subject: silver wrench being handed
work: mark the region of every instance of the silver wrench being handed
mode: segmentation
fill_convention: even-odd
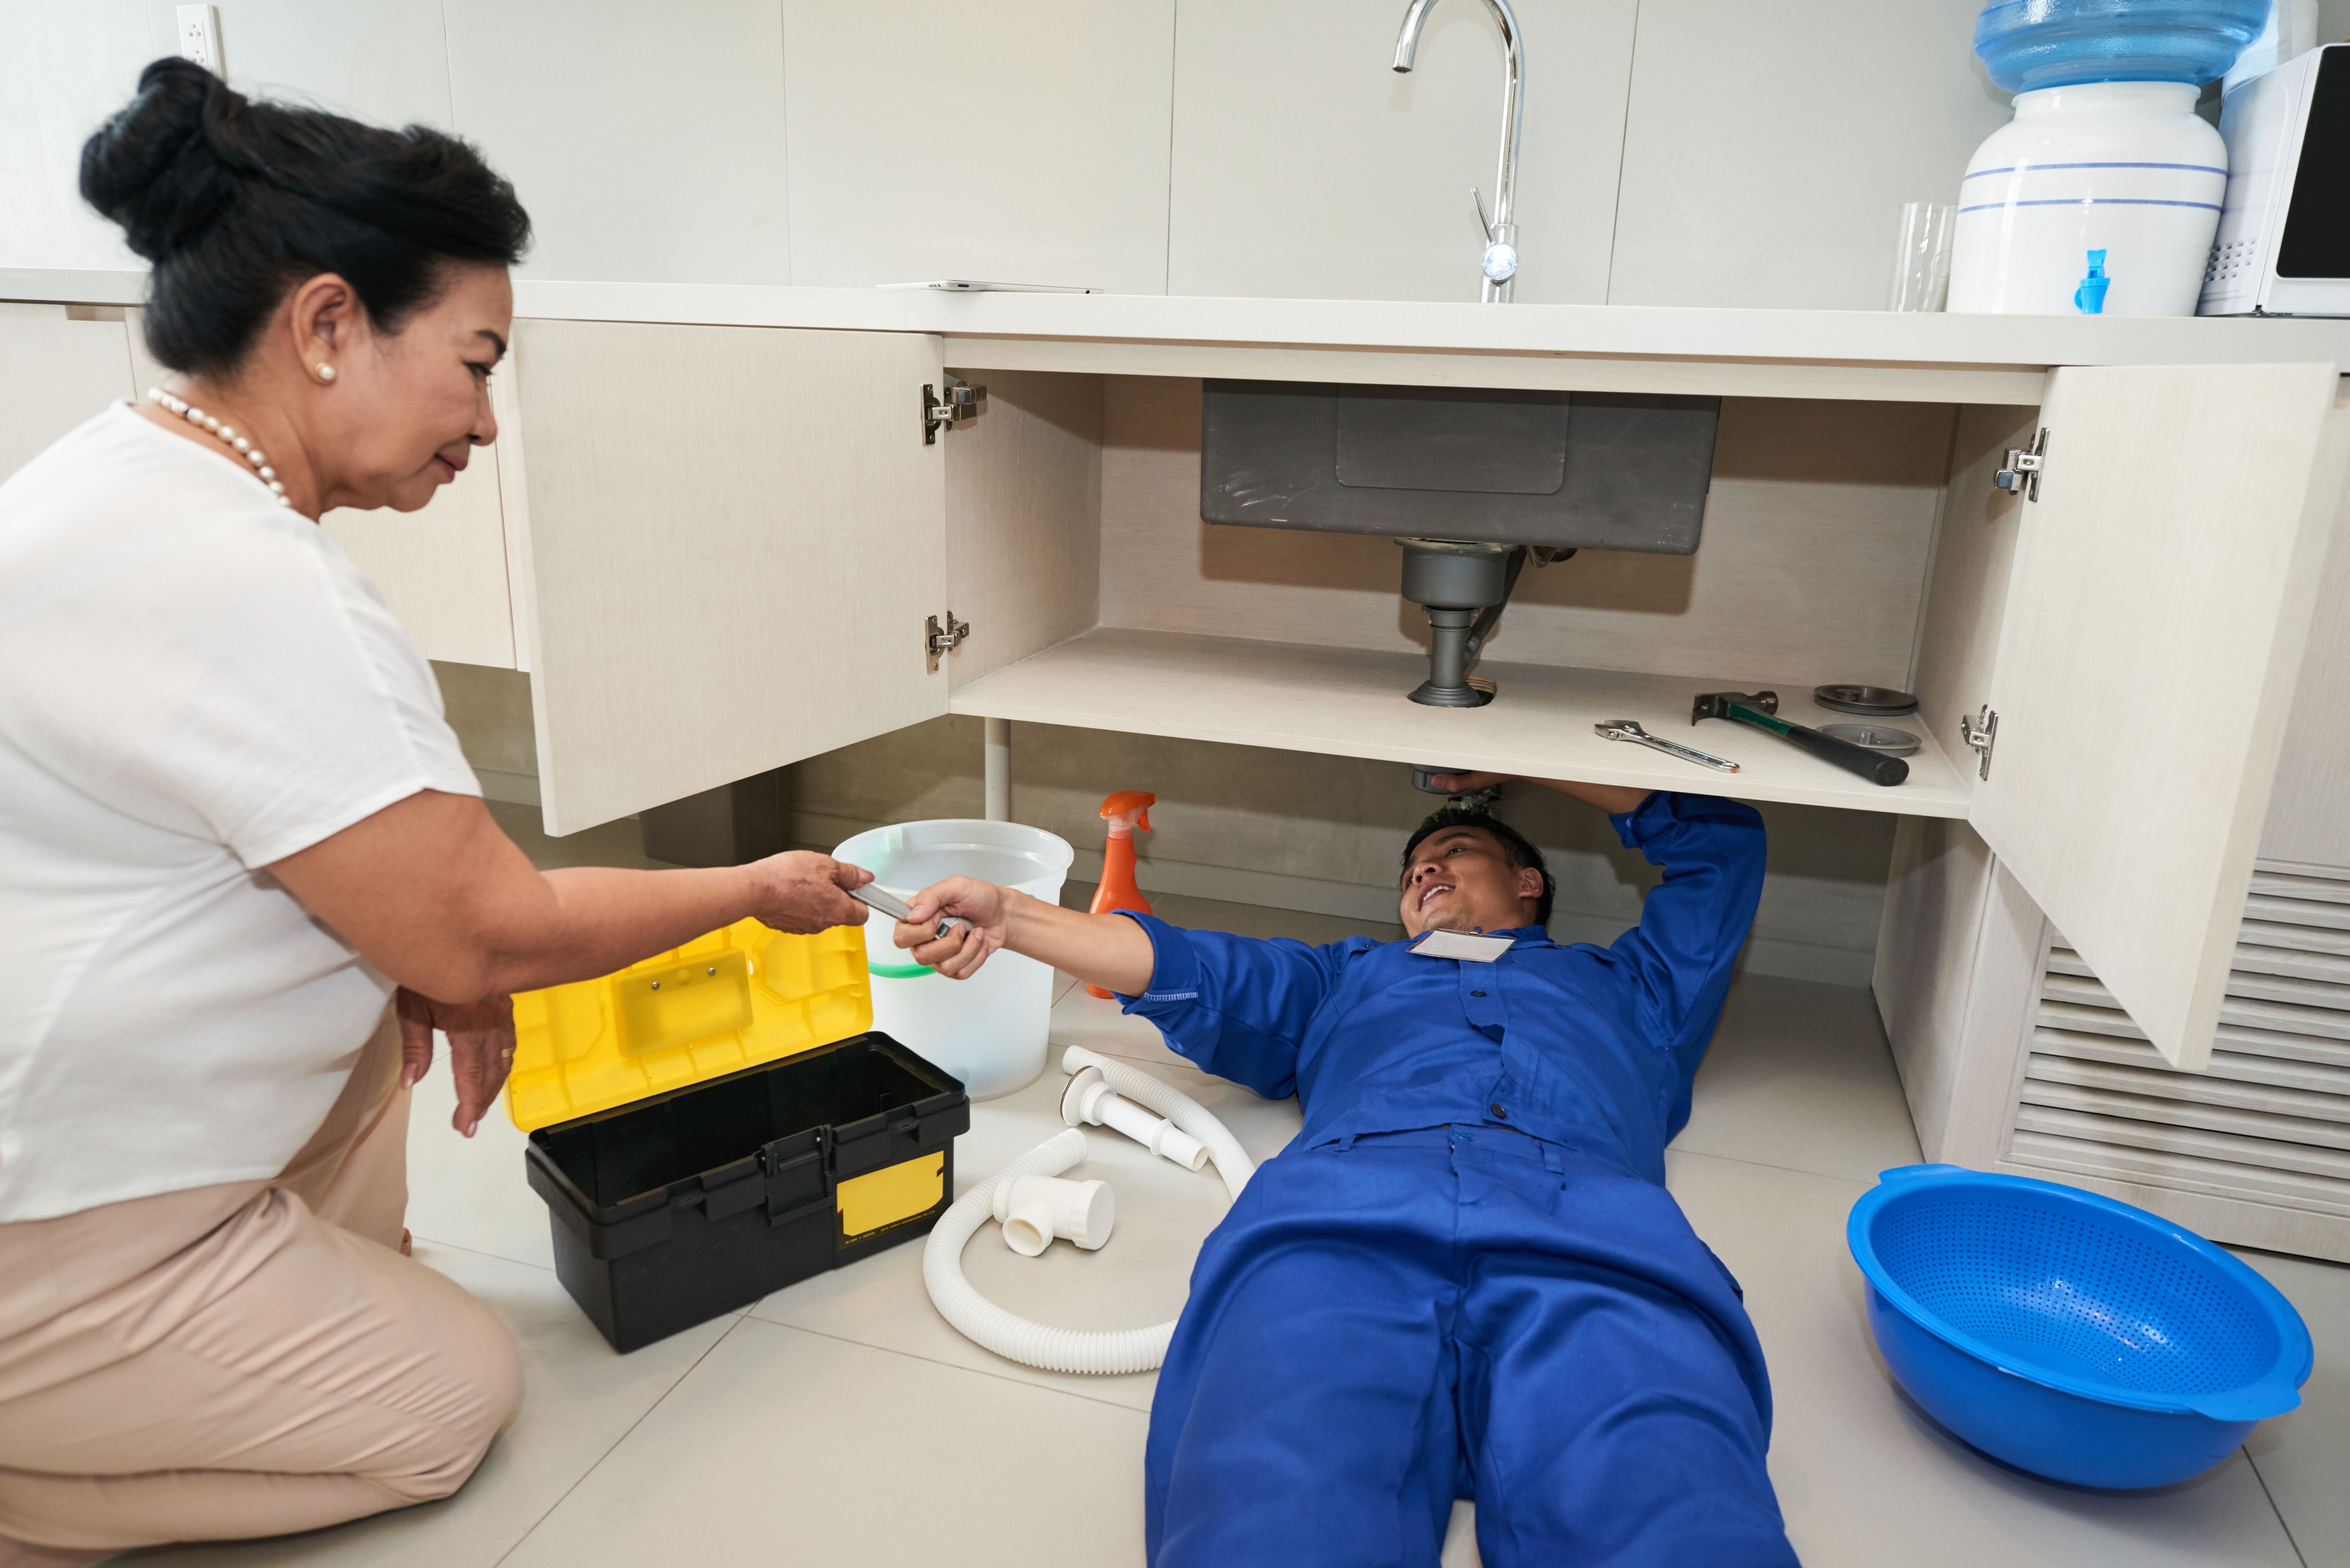
[[[911,922],[912,909],[903,897],[876,882],[847,890],[850,897],[891,919],[903,922]],[[941,940],[956,929],[967,928],[971,922],[960,917],[946,917],[938,920],[933,932],[934,940]]]

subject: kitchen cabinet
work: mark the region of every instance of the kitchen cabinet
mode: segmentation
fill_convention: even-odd
[[[0,303],[0,480],[110,402],[132,396],[133,376],[123,312],[110,309],[112,319],[90,318],[88,310],[70,315],[66,305],[44,302]]]
[[[508,598],[505,537],[497,483],[498,448],[479,452],[464,474],[418,514],[334,512],[323,519],[328,530],[368,572],[430,658],[515,669],[514,618]],[[136,304],[16,302],[0,307],[0,478],[111,401],[139,398],[171,374],[146,351],[141,310]]]
[[[2238,929],[2259,876],[2350,880],[2341,830],[2350,771],[2335,735],[2345,683],[2342,504],[2350,444],[2350,323],[2007,317],[525,284],[501,480],[513,566],[515,649],[533,669],[547,825],[564,833],[943,712],[1840,806],[1902,816],[1875,987],[1929,1154],[2056,1169],[2026,1106],[2077,1059],[2030,1044],[2049,986],[2091,975],[2137,1065],[2172,1080],[2236,1051],[2247,958]],[[1419,709],[1402,699],[1422,662],[1387,540],[1209,527],[1198,521],[1197,377],[1713,393],[1725,399],[1705,543],[1694,557],[1594,556],[1531,574],[1482,667],[1500,697],[1482,710]],[[1921,696],[1910,780],[1882,789],[1753,732],[1711,725],[1695,738],[1744,764],[1728,778],[1591,733],[1602,717],[1682,734],[1696,691],[1774,686],[1789,717],[1819,723],[1811,687],[1852,679],[1902,684]],[[921,394],[956,374],[991,388],[978,419],[925,441]],[[2116,1156],[2070,1175],[2158,1207],[2189,1191]],[[2048,431],[2037,499],[1993,485],[2007,453]],[[931,622],[970,632],[931,659]],[[1960,725],[1991,729],[1988,771]],[[2303,669],[2320,597],[2333,607]]]
[[[2054,371],[2042,417],[2051,447],[2048,472],[2024,509],[1985,708],[1989,751],[1968,820],[2118,995],[2167,1060],[2194,1069],[2207,1061],[2290,707],[2339,487],[2339,452],[2323,452],[2338,378],[2331,364],[2270,366],[2070,369]]]
[[[2282,713],[2273,678],[2192,697],[2199,673],[2180,674],[2260,597],[2253,579],[2278,567],[2227,536],[2233,494],[2205,494],[2203,511],[2222,524],[2219,539],[2160,538],[2165,505],[2082,519],[2086,535],[2116,524],[2130,537],[2084,564],[2061,559],[2075,542],[2051,525],[2026,556],[1994,528],[1944,530],[1926,639],[1988,644],[1972,628],[2006,619],[2006,599],[2054,584],[2059,632],[2070,596],[2133,597],[2129,556],[2139,548],[2206,553],[2207,589],[2184,608],[2140,597],[2141,614],[2119,628],[2138,683],[2120,696],[2126,736],[2090,722],[2058,749],[2092,740],[2115,747],[2064,783],[2084,803],[2054,864],[2071,885],[2030,887],[1995,849],[2007,831],[1996,807],[1977,826],[1906,818],[1898,834],[1874,981],[1927,1158],[2084,1184],[2158,1211],[2219,1240],[2350,1262],[2350,752],[2340,719],[2350,700],[2350,539],[2337,389],[2303,496],[2305,527],[2284,570],[2286,596],[2309,593],[2320,606]],[[2036,410],[1986,410],[1961,427],[1950,515],[2016,510],[2014,502],[1988,502],[1992,453],[2040,426]],[[2206,449],[2186,444],[2103,486],[2095,505],[2131,501],[2133,485],[2191,489],[2203,483],[2184,465]],[[2251,873],[2207,899],[2187,868],[2217,854]],[[2180,1026],[2190,1072],[2177,1071],[2158,1032],[2191,1004],[2214,1021]],[[2205,788],[2217,774],[2221,801],[2164,825],[2182,786]],[[2002,749],[1975,801],[2001,784],[2034,785],[2033,762],[2009,776]],[[2275,745],[2273,770],[2233,767],[2241,748]],[[1947,592],[1954,576],[2009,584],[1999,595]],[[2257,484],[2291,472],[2282,460],[2235,476]],[[2266,627],[2235,628],[2258,650],[2277,650]],[[1996,685],[2038,699],[2001,668]],[[2147,961],[2168,954],[2176,967],[2147,974]],[[2291,374],[2261,370],[2273,393]],[[2049,428],[2072,411],[2052,400]],[[2058,508],[2033,524],[2081,514]],[[2279,724],[2281,743],[2256,732]]]
[[[500,448],[475,449],[466,469],[416,513],[339,509],[327,513],[320,523],[377,584],[387,601],[429,658],[441,661],[517,669],[507,560],[508,546],[499,485]]]
[[[529,652],[543,805],[549,833],[562,835],[946,711],[948,677],[929,659],[920,638],[927,618],[945,616],[944,449],[922,443],[920,389],[942,383],[939,338],[927,334],[726,329],[718,327],[528,319],[517,321],[514,352],[530,574]]]
[[[1504,696],[1481,711],[1427,710],[1401,701],[1418,655],[1383,626],[1397,614],[1388,584],[1315,614],[1268,608],[1269,578],[1303,602],[1388,545],[1270,534],[1229,547],[1271,559],[1227,570],[1181,558],[1228,544],[1176,520],[1172,558],[1107,547],[1119,474],[1148,484],[1119,447],[1087,462],[1084,406],[1099,378],[1105,409],[1129,407],[1133,371],[1168,369],[1170,348],[1219,374],[1295,374],[1460,380],[1459,362],[1372,347],[1035,333],[1032,307],[992,313],[1009,333],[598,323],[525,322],[520,358],[525,428],[556,420],[562,443],[529,437],[542,736],[560,830],[941,711],[1645,784],[1719,787],[1646,752],[1600,742],[1591,724],[1630,713],[1659,729],[1699,690],[1777,685],[1795,718],[1825,722],[1804,694],[1826,679],[1904,680],[1935,693],[1908,783],[1887,791],[1786,748],[1744,744],[1731,794],[1968,821],[2175,1064],[2195,1067],[2208,1055],[2331,527],[2344,432],[2334,361],[2064,367],[2032,377],[2052,451],[2040,492],[1991,524],[2015,535],[2003,554],[1956,540],[1939,590],[1976,609],[1965,630],[1928,640],[1923,606],[1899,618],[1920,634],[1906,668],[1866,667],[1855,650],[1814,649],[1760,615],[1704,669],[1659,646],[1628,667],[1561,636],[1499,639],[1484,669]],[[1880,539],[1826,552],[1806,535],[1836,485],[1864,477],[1868,442],[1840,454],[1832,419],[1810,431],[1801,475],[1822,497],[1773,521],[1809,576],[1856,589],[1917,563]],[[1483,351],[1498,382],[1704,381],[1688,356],[1604,358]],[[786,659],[817,680],[838,672],[842,701],[769,703],[729,728],[726,670]],[[921,445],[917,389],[951,367],[974,378],[1016,376],[972,429]],[[1719,390],[1854,392],[1874,366],[1742,356]],[[2011,392],[2020,373],[1967,361],[1887,366],[1893,399]],[[914,669],[929,619],[952,613],[976,628],[940,676]],[[822,633],[859,652],[827,660],[779,628],[810,608],[806,584],[823,584]],[[1064,432],[1057,463],[990,458],[1022,426]],[[1035,565],[1094,555],[1100,576],[997,569],[1025,541]],[[1958,739],[1961,716],[1996,714],[1989,768]],[[1201,611],[1188,628],[1154,624],[1148,607],[1190,598]],[[1143,442],[1196,441],[1170,404]],[[1710,536],[1718,554],[1749,547],[1717,513]],[[598,394],[598,384],[640,389],[649,414]],[[1785,396],[1752,399],[1765,423],[1795,404]],[[1062,300],[1064,323],[1118,326]]]

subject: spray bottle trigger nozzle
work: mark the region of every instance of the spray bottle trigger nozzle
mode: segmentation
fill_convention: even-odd
[[[1111,831],[1130,833],[1137,826],[1145,831],[1151,830],[1147,809],[1155,804],[1155,794],[1149,792],[1128,790],[1114,793],[1102,802],[1098,815],[1111,825]]]

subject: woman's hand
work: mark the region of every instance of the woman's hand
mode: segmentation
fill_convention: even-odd
[[[770,928],[795,934],[811,934],[837,926],[863,924],[868,907],[849,898],[846,890],[872,881],[871,872],[825,855],[809,852],[787,852],[764,858],[746,867],[754,877],[754,916]]]
[[[893,940],[899,948],[911,949],[915,960],[954,980],[967,978],[983,965],[988,956],[1004,945],[1012,904],[1019,896],[1007,889],[967,877],[950,877],[923,890],[910,901],[915,919],[896,923]],[[934,935],[938,920],[944,916],[958,916],[971,923],[941,939]]]
[[[401,1029],[401,1087],[410,1089],[425,1075],[433,1056],[433,1033],[437,1028],[449,1038],[451,1068],[457,1090],[457,1106],[452,1125],[466,1137],[473,1137],[481,1118],[497,1096],[511,1069],[515,1045],[512,997],[501,993],[467,1004],[443,1003],[403,987],[397,991],[395,1003]]]

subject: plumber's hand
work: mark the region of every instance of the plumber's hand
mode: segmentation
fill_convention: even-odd
[[[1012,904],[1019,897],[1009,890],[972,877],[951,877],[922,890],[910,900],[914,919],[897,923],[892,939],[899,947],[910,950],[914,960],[951,979],[968,978],[984,963],[988,956],[1003,946]],[[958,917],[971,923],[941,939],[932,935],[941,916]]]
[[[1440,790],[1451,794],[1462,794],[1520,779],[1546,787],[1617,815],[1637,810],[1651,792],[1643,789],[1490,772],[1432,774],[1430,782]]]
[[[1462,794],[1509,782],[1522,775],[1489,772],[1432,774],[1430,780],[1437,789],[1451,794]]]

